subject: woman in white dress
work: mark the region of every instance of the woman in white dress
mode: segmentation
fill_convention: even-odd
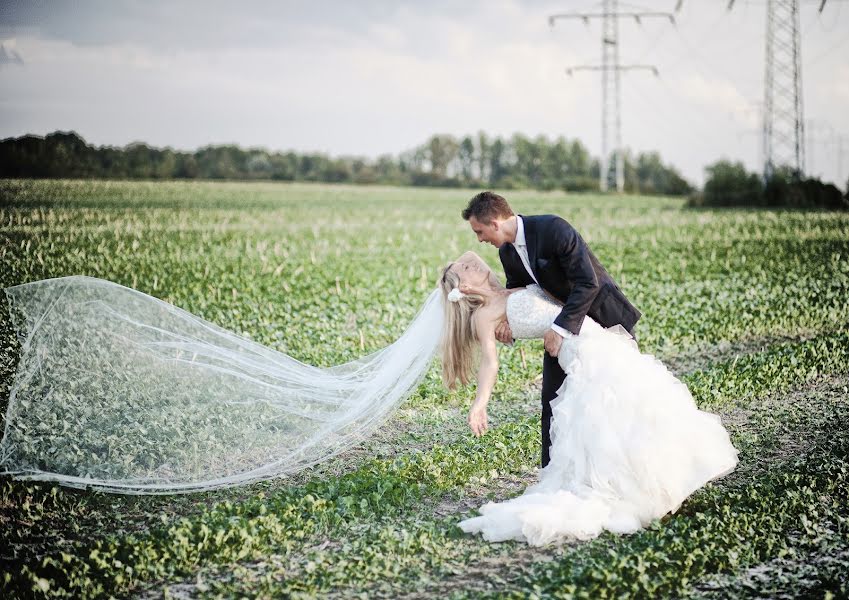
[[[518,497],[505,502],[484,504],[480,516],[461,521],[460,526],[465,532],[480,532],[487,541],[523,540],[534,546],[570,539],[590,539],[605,530],[622,533],[633,532],[668,513],[676,511],[684,500],[703,485],[734,470],[738,456],[718,416],[698,410],[688,388],[651,355],[641,354],[632,338],[623,330],[605,329],[587,316],[578,335],[567,335],[557,358],[567,377],[552,403],[551,462],[540,471],[539,481]],[[467,252],[446,268],[440,281],[446,311],[442,341],[443,378],[447,386],[469,382],[474,374],[473,358],[479,346],[476,397],[469,415],[469,425],[477,436],[487,430],[486,408],[498,373],[495,328],[506,319],[515,338],[542,338],[563,306],[537,286],[507,290],[499,284],[491,269],[475,253]]]

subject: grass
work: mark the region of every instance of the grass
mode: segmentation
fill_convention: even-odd
[[[512,497],[534,480],[539,448],[538,407],[541,343],[527,341],[500,350],[501,368],[491,407],[492,430],[477,440],[464,425],[472,388],[448,393],[439,383],[436,365],[417,391],[375,436],[335,459],[287,478],[211,493],[161,497],[131,497],[88,492],[3,478],[0,500],[4,596],[194,595],[205,596],[535,597],[847,595],[847,394],[849,358],[849,216],[837,213],[751,210],[685,210],[680,199],[515,192],[507,198],[521,214],[557,213],[573,223],[644,315],[637,328],[641,348],[668,362],[685,379],[701,407],[721,414],[742,457],[736,473],[698,492],[675,514],[632,536],[604,535],[589,543],[533,549],[517,543],[490,544],[463,534],[454,524],[487,500]],[[441,267],[470,247],[497,269],[496,251],[478,244],[458,214],[472,191],[314,185],[0,180],[0,287],[73,273],[102,277],[144,291],[303,361],[327,367],[384,347],[400,334],[430,290]],[[18,353],[8,316],[0,312],[0,408],[4,408]]]

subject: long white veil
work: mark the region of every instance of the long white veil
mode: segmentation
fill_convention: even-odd
[[[24,479],[55,481],[70,487],[89,487],[126,494],[157,494],[199,491],[237,485],[290,473],[327,459],[357,443],[384,421],[391,411],[415,389],[429,368],[439,341],[443,318],[441,294],[435,289],[403,335],[391,346],[355,361],[326,369],[311,366],[225,330],[172,305],[132,289],[101,279],[73,275],[5,288],[21,348],[21,358],[11,388],[4,433],[0,447],[0,472]]]

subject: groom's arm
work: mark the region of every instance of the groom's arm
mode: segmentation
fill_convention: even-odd
[[[555,328],[560,327],[573,334],[578,335],[585,317],[599,291],[599,283],[592,265],[588,247],[576,230],[563,219],[558,218],[552,225],[552,236],[556,257],[572,288],[559,315],[554,322]]]

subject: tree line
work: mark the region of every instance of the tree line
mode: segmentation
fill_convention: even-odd
[[[776,208],[843,210],[849,210],[849,180],[846,184],[847,189],[844,194],[833,183],[827,183],[815,178],[805,178],[788,166],[780,166],[766,181],[760,174],[748,172],[743,163],[738,161],[721,160],[705,168],[706,182],[702,191],[691,193],[687,204],[692,207],[734,207],[738,206]]]
[[[307,181],[345,183],[456,187],[529,188],[547,190],[589,191],[598,189],[599,163],[579,140],[539,136],[532,138],[517,133],[508,138],[491,137],[484,133],[459,138],[449,135],[434,135],[422,145],[395,156],[387,154],[374,159],[351,156],[333,157],[319,153],[273,152],[258,148],[244,149],[234,145],[210,145],[193,152],[183,152],[136,143],[121,147],[91,145],[75,132],[55,132],[44,137],[29,135],[0,141],[0,177],[13,178],[200,179]],[[627,192],[672,195],[688,194],[693,188],[674,167],[664,164],[657,152],[637,153],[626,152],[624,158],[625,187]],[[608,161],[611,166],[609,177],[613,181],[613,161]]]

